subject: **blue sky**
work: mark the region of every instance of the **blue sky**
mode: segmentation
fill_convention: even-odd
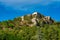
[[[2,21],[12,19],[16,17],[21,16],[28,14],[30,14],[36,11],[37,12],[38,12],[46,16],[51,16],[54,20],[59,21],[60,21],[60,0],[0,0],[0,21]]]

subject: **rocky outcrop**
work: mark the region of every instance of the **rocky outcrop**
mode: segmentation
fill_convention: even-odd
[[[46,24],[52,24],[54,22],[51,18],[50,16],[47,16],[43,18],[43,20],[45,23]]]
[[[21,17],[22,21],[24,21],[24,16]]]
[[[50,16],[45,16],[37,12],[34,12],[33,14],[31,14],[24,16],[21,17],[22,21],[25,21],[21,23],[29,26],[34,26],[35,25],[35,26],[39,26],[40,24],[39,23],[40,20],[42,22],[42,24],[52,24],[54,21],[51,18]],[[25,22],[26,21],[26,22]]]
[[[34,18],[40,19],[45,16],[37,12],[34,12],[32,15],[33,19]]]

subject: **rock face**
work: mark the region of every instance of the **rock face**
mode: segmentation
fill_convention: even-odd
[[[37,12],[35,12],[32,14],[33,18],[41,19],[40,18],[44,17],[45,16]]]
[[[46,24],[52,24],[54,22],[51,18],[50,16],[45,16],[43,19],[43,20],[45,23]]]
[[[24,21],[24,16],[20,17],[22,18],[22,21]]]
[[[37,12],[33,12],[35,13],[24,16],[21,17],[22,21],[24,21],[25,22],[25,25],[32,26],[39,26],[41,21],[43,25],[44,24],[52,24],[54,22],[51,18],[50,16],[45,16]],[[24,24],[23,22],[22,23]]]
[[[38,27],[39,23],[39,20],[43,17],[45,17],[37,12],[35,12],[32,14],[33,18],[32,19],[33,25],[37,25]]]

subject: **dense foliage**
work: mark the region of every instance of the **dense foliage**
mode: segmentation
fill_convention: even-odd
[[[47,24],[46,24],[42,26],[36,26],[30,27],[25,25],[21,26],[20,24],[21,20],[20,17],[18,18],[13,19],[15,20],[11,20],[0,22],[0,40],[60,40],[60,21],[58,24],[58,22],[53,24],[49,24],[51,25]]]

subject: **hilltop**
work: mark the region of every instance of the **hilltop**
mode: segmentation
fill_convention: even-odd
[[[55,20],[54,20],[49,16],[45,16],[40,13],[36,12],[33,12],[35,13],[25,15],[20,17],[14,18],[14,20],[11,20],[0,22],[0,40],[60,40],[60,22],[55,22]]]
[[[35,13],[30,14],[20,17],[20,25],[23,26],[21,25],[33,26],[40,26],[42,24],[53,24],[54,22],[54,20],[49,16],[45,16],[37,12],[33,12]]]
[[[42,25],[43,26],[45,24],[49,24],[49,25],[54,23],[54,20],[49,16],[45,16],[40,13],[36,12],[33,12],[35,13],[25,15],[20,17],[14,18],[14,20],[11,20],[0,22],[0,26],[4,25],[5,27],[13,26],[11,27],[20,26],[31,26],[29,27],[36,26],[41,26]],[[8,25],[9,26],[7,26],[7,25]]]

